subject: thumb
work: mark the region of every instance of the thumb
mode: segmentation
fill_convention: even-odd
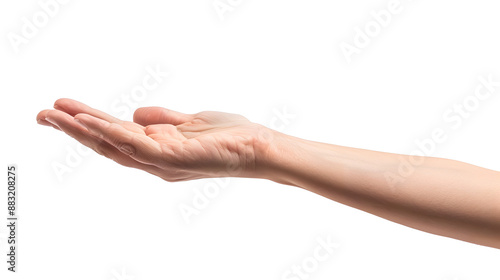
[[[190,114],[186,114],[170,110],[160,107],[143,107],[137,109],[134,113],[133,119],[135,123],[145,126],[153,124],[167,124],[178,125],[187,122],[191,121],[194,117]]]

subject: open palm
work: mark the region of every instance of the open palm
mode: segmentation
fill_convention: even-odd
[[[251,122],[239,115],[210,111],[193,114],[185,114],[158,107],[148,107],[136,109],[133,122],[121,120],[74,100],[68,99],[58,99],[54,105],[54,110],[43,110],[37,116],[38,123],[51,126],[64,132],[90,148],[122,165],[144,170],[168,181],[177,181],[210,177],[238,176],[252,177],[257,165],[257,155],[263,148],[265,140],[271,132],[267,128]]]

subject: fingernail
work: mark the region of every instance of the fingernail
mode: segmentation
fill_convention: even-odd
[[[45,120],[53,125],[57,126],[58,127],[59,127],[54,120],[48,117],[46,117]]]
[[[97,137],[102,138],[102,134],[98,131],[93,128],[86,125],[84,121],[75,118],[75,122],[79,124],[83,127],[91,134]]]
[[[76,123],[82,127],[87,130],[89,130],[87,126],[80,120],[78,119],[74,119]]]

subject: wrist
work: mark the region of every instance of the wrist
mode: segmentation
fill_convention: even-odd
[[[288,177],[289,171],[288,171],[290,159],[289,158],[295,156],[293,155],[296,151],[298,142],[294,140],[295,138],[263,126],[259,128],[257,136],[255,148],[256,167],[255,178],[267,179],[279,183],[292,185],[292,183]]]

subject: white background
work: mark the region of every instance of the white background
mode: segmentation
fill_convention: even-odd
[[[309,261],[318,245],[317,239],[330,237],[340,246],[308,274],[309,279],[499,279],[500,250],[484,247],[416,231],[340,204],[306,191],[261,180],[240,179],[218,182],[211,179],[170,184],[139,170],[128,169],[92,153],[75,156],[76,141],[56,130],[36,125],[35,116],[41,109],[50,108],[56,99],[67,96],[111,113],[120,114],[112,104],[131,110],[141,106],[160,106],[188,113],[209,110],[232,112],[299,137],[353,147],[406,154],[416,150],[416,141],[429,137],[435,128],[443,128],[448,140],[435,146],[432,156],[456,159],[500,171],[500,88],[476,105],[455,129],[443,119],[443,113],[473,95],[481,76],[500,81],[499,1],[400,1],[398,12],[370,38],[370,42],[347,60],[340,47],[343,42],[354,45],[357,28],[363,29],[375,19],[371,13],[386,10],[390,1],[221,1],[233,5],[231,10],[219,15],[212,1],[85,1],[71,0],[59,8],[33,36],[18,46],[11,42],[12,35],[23,36],[24,17],[33,22],[34,16],[44,12],[38,1],[0,1],[0,21],[1,163],[1,168],[15,162],[19,169],[19,225],[18,274],[7,272],[4,260],[0,266],[0,279],[281,279],[291,267]],[[157,67],[171,74],[133,106],[120,104],[122,96],[129,97],[148,73],[147,67]],[[187,224],[179,209],[180,205],[191,205],[197,193],[214,184],[224,187]],[[0,229],[0,248],[5,260],[7,230],[2,221]],[[6,188],[2,188],[0,202],[2,217],[6,216]],[[58,178],[53,168],[64,163],[70,170]],[[283,120],[277,117],[283,109],[294,116]]]

